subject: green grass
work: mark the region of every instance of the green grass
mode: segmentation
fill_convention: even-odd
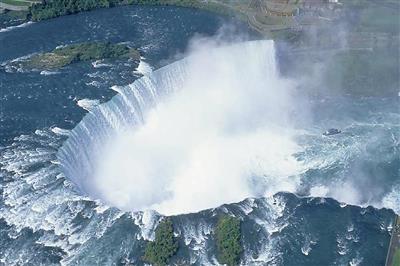
[[[24,1],[12,0],[0,0],[0,3],[3,3],[16,6],[29,6],[32,4],[29,2]]]
[[[8,11],[2,14],[1,13],[0,20],[3,18],[5,19],[9,19],[8,18],[13,20],[16,19],[20,19],[24,20],[27,19],[28,11]]]
[[[395,252],[393,260],[393,262],[392,266],[400,266],[400,249],[397,249]]]

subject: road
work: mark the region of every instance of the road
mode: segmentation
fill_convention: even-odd
[[[387,257],[385,266],[400,266],[398,265],[394,265],[394,257],[396,252],[400,252],[400,217],[398,216],[396,216],[396,218],[393,229]]]

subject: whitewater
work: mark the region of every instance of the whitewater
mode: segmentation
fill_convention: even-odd
[[[364,100],[356,103],[340,99],[343,108],[355,107],[345,119],[328,111],[337,109],[337,100],[320,102],[329,116],[328,124],[341,122],[342,135],[331,137],[321,136],[326,122],[315,121],[313,126],[302,126],[311,111],[304,107],[306,100],[295,89],[296,82],[280,77],[274,44],[271,40],[226,45],[207,44],[207,51],[192,47],[189,57],[148,74],[129,85],[111,87],[119,93],[109,101],[101,104],[91,104],[87,114],[73,130],[53,126],[15,137],[11,144],[0,148],[2,202],[0,206],[0,263],[16,266],[23,263],[77,265],[141,264],[141,253],[145,241],[154,239],[154,231],[164,214],[195,212],[171,217],[175,233],[182,241],[181,249],[184,255],[176,257],[187,264],[217,265],[214,232],[217,217],[227,214],[241,219],[243,226],[243,265],[287,264],[294,260],[304,265],[311,265],[326,257],[326,249],[332,253],[329,260],[332,264],[365,263],[378,264],[386,251],[379,243],[387,243],[394,213],[389,209],[362,208],[345,204],[355,204],[397,208],[398,196],[396,173],[386,172],[384,183],[360,171],[357,162],[361,159],[373,164],[395,165],[398,157],[397,114],[392,111],[392,101],[382,99],[377,108],[361,118],[351,116],[370,110],[376,101]],[[156,162],[162,162],[161,172],[151,172]],[[71,98],[73,105],[79,109],[84,106]],[[315,197],[302,197],[280,191],[294,192],[298,195]],[[324,228],[330,228],[328,235],[323,235]],[[130,173],[144,172],[143,177]],[[201,69],[207,75],[197,76]],[[342,203],[325,197],[338,198]],[[375,190],[365,185],[374,184]],[[294,250],[290,256],[286,250]]]
[[[142,254],[146,241],[154,239],[154,232],[165,213],[186,213],[170,216],[181,248],[170,264],[199,265],[218,265],[214,230],[219,217],[227,214],[241,220],[243,254],[241,258],[242,265],[291,265],[294,261],[299,265],[380,265],[384,263],[395,211],[399,212],[399,119],[398,98],[373,98],[345,95],[310,97],[306,84],[314,83],[312,75],[289,80],[283,56],[291,51],[282,49],[280,42],[222,42],[226,39],[218,33],[221,24],[237,25],[230,40],[259,38],[248,33],[247,25],[198,10],[167,7],[150,7],[126,6],[80,13],[1,32],[0,86],[0,265],[144,265]],[[101,61],[73,64],[56,72],[22,71],[10,68],[8,62],[39,52],[52,51],[55,47],[89,40],[124,42],[142,51],[141,65],[128,61]],[[150,186],[135,187],[131,185],[140,175],[130,175],[133,168],[145,173],[148,179],[160,178],[167,185],[163,191],[156,183],[153,196],[132,195],[132,191],[154,191]],[[202,193],[206,190],[209,197],[185,204],[178,200]],[[320,134],[330,127],[340,128],[343,134],[327,137]],[[240,183],[244,188],[236,195],[223,195],[229,189],[236,192]],[[152,169],[153,160],[160,162],[159,169]],[[118,194],[109,191],[108,186],[121,190]],[[132,204],[134,197],[142,201],[140,205]],[[190,84],[195,82],[205,87],[198,89]],[[91,171],[80,172],[85,164]],[[252,74],[250,68],[261,67]],[[160,175],[165,168],[171,172]],[[124,165],[130,171],[121,172]],[[198,36],[215,36],[209,39]]]
[[[300,150],[292,138],[294,129],[289,115],[302,100],[294,98],[293,83],[279,77],[273,41],[254,41],[237,44],[220,46],[210,43],[194,49],[188,57],[149,74],[130,85],[118,89],[119,94],[107,103],[91,108],[89,113],[71,133],[70,137],[59,152],[58,157],[65,175],[77,184],[84,193],[124,210],[133,211],[154,209],[164,214],[174,214],[194,212],[228,203],[237,202],[249,197],[271,196],[279,191],[294,191],[303,166],[292,155]]]
[[[365,147],[359,145],[372,143],[358,139],[354,142],[340,145],[336,142],[348,142],[348,138],[321,138],[320,132],[310,131],[305,128],[309,119],[311,106],[305,95],[296,90],[296,82],[282,78],[279,73],[273,41],[265,40],[221,45],[209,40],[202,40],[193,45],[187,57],[146,75],[128,86],[112,87],[119,93],[108,102],[89,109],[90,111],[72,131],[57,155],[63,173],[78,186],[83,194],[126,211],[137,211],[151,209],[167,215],[195,212],[228,203],[238,202],[248,197],[268,197],[282,191],[308,196],[323,197],[332,197],[347,204],[370,205],[392,208],[398,211],[398,187],[395,180],[387,180],[386,184],[377,184],[371,189],[372,178],[354,167],[348,156],[357,157]],[[321,176],[328,176],[323,172],[338,164],[348,165],[349,172],[339,172],[335,178],[324,178],[309,175],[319,170]],[[360,131],[359,125],[351,123],[352,131]],[[385,129],[385,133],[397,137]],[[315,155],[314,148],[320,151]],[[363,182],[370,186],[364,187]]]

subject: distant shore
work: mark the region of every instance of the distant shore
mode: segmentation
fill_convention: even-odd
[[[69,5],[59,1],[49,1],[45,2],[14,0],[0,0],[0,9],[3,9],[3,14],[0,13],[0,16],[3,16],[12,10],[12,18],[17,16],[22,18],[21,23],[29,21],[40,21],[67,15],[103,8],[108,8],[120,6],[134,5],[159,6],[174,6],[201,9],[223,15],[233,16],[244,19],[246,17],[234,7],[217,0],[213,0],[205,2],[197,0],[105,0],[95,1],[85,0],[69,1]]]
[[[266,11],[263,7],[264,0],[238,1],[227,2],[222,0],[210,0],[206,1],[200,0],[101,0],[97,1],[87,0],[73,0],[61,1],[57,0],[37,2],[38,0],[33,1],[17,0],[0,0],[0,3],[7,1],[21,3],[26,3],[22,6],[19,4],[14,6],[12,16],[17,16],[21,18],[21,23],[29,21],[40,21],[67,15],[103,8],[107,8],[132,5],[141,6],[172,6],[198,9],[207,11],[226,16],[233,17],[249,24],[251,28],[265,36],[271,34],[272,31],[287,30],[293,26],[293,19],[292,14],[293,10],[297,10],[303,0],[288,0],[294,3],[291,12],[287,13],[283,16],[279,13],[273,13]],[[0,14],[0,29],[2,19]],[[276,0],[267,0],[271,2]],[[271,19],[265,20],[266,17]]]
[[[396,218],[393,227],[391,239],[389,246],[388,253],[385,266],[396,266],[400,265],[400,217],[396,215]]]

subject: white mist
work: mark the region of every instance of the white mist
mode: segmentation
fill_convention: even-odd
[[[293,109],[295,100],[292,95],[293,84],[280,78],[276,66],[274,46],[273,41],[256,41],[218,47],[215,43],[202,41],[200,45],[194,45],[189,56],[183,62],[186,72],[178,90],[158,102],[157,106],[145,114],[143,125],[126,129],[109,138],[95,164],[95,170],[90,180],[91,190],[108,203],[124,210],[133,210],[154,209],[164,214],[173,214],[193,212],[227,203],[241,201],[247,197],[268,195],[281,191],[295,191],[297,180],[294,176],[300,172],[301,166],[292,155],[300,149],[291,138],[290,113]],[[162,81],[157,86],[163,86]]]

